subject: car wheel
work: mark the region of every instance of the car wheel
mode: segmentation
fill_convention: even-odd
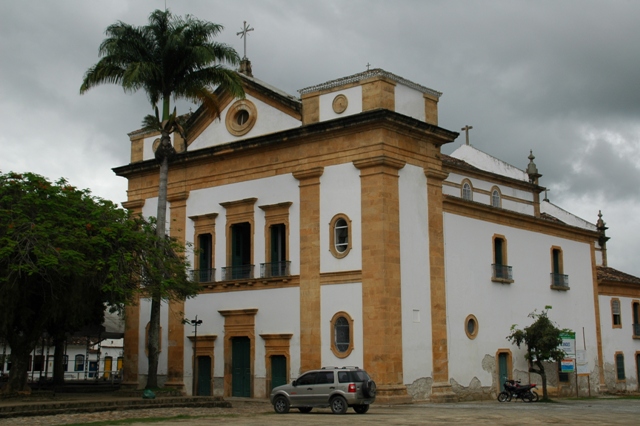
[[[510,394],[505,391],[498,393],[498,398],[497,398],[499,402],[505,402],[509,401]]]
[[[298,410],[302,413],[308,413],[312,411],[312,407],[299,407]]]
[[[280,396],[276,397],[273,404],[275,412],[279,414],[285,414],[289,412],[290,405],[287,399],[283,396]]]
[[[332,399],[331,398],[330,405],[331,409],[334,414],[342,414],[346,413],[348,406],[347,402],[344,398],[340,396],[337,396]]]
[[[367,380],[363,382],[362,386],[363,396],[366,398],[371,398],[375,396],[377,387],[375,382],[372,380]]]
[[[369,404],[363,404],[361,405],[356,405],[353,407],[355,412],[359,414],[364,414],[369,410],[370,406]]]

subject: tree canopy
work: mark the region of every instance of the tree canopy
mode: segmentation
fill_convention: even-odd
[[[523,343],[526,347],[525,357],[529,366],[529,371],[540,375],[542,380],[543,392],[543,399],[548,399],[547,386],[547,380],[544,366],[544,362],[552,361],[559,362],[564,358],[565,353],[562,349],[562,339],[561,335],[571,330],[558,328],[548,317],[548,311],[552,307],[547,305],[541,313],[534,311],[527,316],[535,320],[532,324],[522,329],[518,329],[516,325],[511,326],[511,334],[506,338],[520,348]]]
[[[181,254],[184,249],[175,241],[158,238],[155,233],[155,223],[131,215],[111,202],[91,196],[90,191],[74,188],[64,178],[52,183],[43,177],[32,173],[0,173],[0,337],[8,342],[12,351],[12,366],[8,390],[25,390],[29,355],[44,331],[55,340],[64,340],[66,334],[80,329],[85,326],[102,324],[106,305],[118,309],[131,302],[138,291],[146,291],[144,285],[150,281],[161,281],[161,298],[184,298],[196,293],[196,285],[187,278],[188,265]]]

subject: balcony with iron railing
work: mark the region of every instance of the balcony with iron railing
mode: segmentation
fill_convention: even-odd
[[[497,264],[492,264],[492,276],[491,280],[494,282],[507,283],[513,283],[512,267],[507,265]]]
[[[550,273],[551,285],[551,289],[565,291],[570,289],[569,284],[569,279],[568,275],[561,274],[555,273]]]
[[[290,261],[280,261],[282,262],[262,263],[260,265],[260,274],[261,278],[285,277],[290,275]]]
[[[215,281],[215,268],[211,268],[207,269],[202,269],[192,270],[192,280],[197,283],[207,283]]]
[[[221,270],[222,278],[221,276],[222,281],[232,280],[249,279],[254,279],[254,265],[240,265],[238,266],[234,266],[222,267]]]

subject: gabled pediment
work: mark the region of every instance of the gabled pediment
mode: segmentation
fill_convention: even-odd
[[[230,143],[235,141],[269,134],[301,126],[301,111],[302,105],[300,100],[255,78],[240,74],[242,79],[245,92],[245,99],[234,99],[223,92],[217,94],[221,102],[219,116],[208,113],[204,106],[198,109],[189,121],[188,150],[192,150]]]

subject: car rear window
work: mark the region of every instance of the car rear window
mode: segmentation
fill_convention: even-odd
[[[355,371],[338,371],[338,379],[340,383],[356,382],[359,383],[369,379],[369,378],[366,372],[362,370]]]

